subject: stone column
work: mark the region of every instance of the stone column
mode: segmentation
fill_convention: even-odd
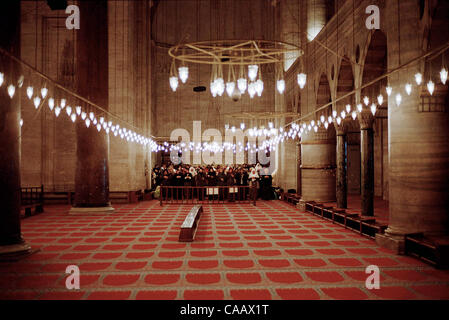
[[[336,162],[335,151],[336,153],[335,130],[332,124],[328,129],[320,127],[317,132],[311,131],[307,133],[303,133],[301,139],[301,181],[302,193],[299,208],[305,210],[305,202],[309,201],[326,202],[332,202],[336,200],[336,181],[335,174]]]
[[[0,202],[1,206],[0,215],[0,256],[16,254],[25,254],[29,252],[31,248],[22,238],[21,232],[20,217],[21,204],[20,195],[21,180],[20,179],[20,146],[21,142],[20,111],[20,93],[16,83],[21,74],[19,65],[6,56],[0,55],[2,70],[0,70],[4,75],[4,80],[0,93]],[[18,57],[20,57],[20,1],[16,0],[14,1],[2,1],[0,4],[0,47]],[[11,100],[6,89],[9,85],[13,85],[17,88],[15,94]]]
[[[107,4],[105,0],[100,1],[83,1],[79,3],[81,17],[80,22],[80,28],[77,32],[78,39],[76,48],[77,70],[77,85],[79,94],[87,98],[103,108],[108,108],[108,35]],[[104,130],[98,131],[92,124],[88,129],[82,121],[78,121],[76,128],[77,140],[77,160],[75,178],[75,194],[74,205],[70,212],[72,214],[95,213],[104,213],[113,212],[109,199],[109,169],[108,165],[109,149],[109,137]],[[107,122],[107,117],[96,112],[98,121],[100,116],[104,116]]]
[[[337,208],[347,208],[347,159],[346,155],[347,137],[347,121],[348,120],[344,119],[339,126],[334,120],[334,125],[336,129],[336,162],[337,166],[336,173],[336,188]]]
[[[405,235],[413,233],[422,233],[426,236],[447,236],[449,232],[449,128],[448,86],[436,85],[435,93],[431,97],[424,85],[419,91],[406,98],[399,108],[394,108],[389,114],[390,141],[389,202],[390,213],[389,220],[389,225],[384,235],[376,235],[376,240],[380,245],[391,249],[399,253],[404,253]]]
[[[361,150],[361,212],[363,216],[374,216],[374,140],[373,131],[374,117],[370,110],[364,108],[358,115],[361,132],[360,148]]]

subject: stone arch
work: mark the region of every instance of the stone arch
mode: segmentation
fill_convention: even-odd
[[[362,85],[363,85],[386,73],[388,69],[388,60],[387,37],[381,30],[377,30],[372,34],[363,64],[362,79]],[[370,97],[370,101],[376,101],[377,94],[381,93],[385,96],[385,91],[384,89],[387,85],[387,78],[384,79],[369,87],[363,89],[361,93],[361,99],[366,96]]]
[[[329,103],[332,102],[332,98],[331,91],[328,79],[325,73],[322,73],[319,80],[318,85],[316,103],[316,107],[319,108],[324,105]],[[318,118],[322,115],[323,115],[327,118],[328,116],[332,114],[332,105],[331,105],[326,108],[326,109],[319,112],[318,114]]]
[[[340,68],[338,73],[337,88],[337,99],[344,96],[349,93],[353,91],[355,87],[354,75],[351,62],[349,60],[345,55],[340,64]],[[349,103],[354,111],[355,109],[355,103],[354,94],[350,95],[350,96],[343,99],[337,103],[336,108],[337,112],[342,112],[340,111],[345,110],[345,106]]]

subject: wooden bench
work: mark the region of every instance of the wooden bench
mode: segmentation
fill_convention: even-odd
[[[32,210],[34,207],[36,213],[41,213],[45,210],[43,209],[44,203],[44,199],[43,192],[44,188],[42,184],[40,187],[21,187],[21,207],[25,212],[25,216],[28,217],[32,215]]]
[[[415,234],[410,234],[405,237],[405,254],[418,258],[440,269],[449,269],[449,237],[445,236],[441,237],[426,237],[421,233],[417,233]]]
[[[295,205],[300,201],[301,197],[299,194],[295,193],[285,193],[284,191],[283,196],[283,200],[289,203],[291,203]]]
[[[314,201],[308,201],[306,204],[306,211],[349,229],[359,233],[370,238],[375,238],[376,233],[383,234],[385,229],[389,226],[384,224],[378,223],[374,217],[369,217],[361,216],[360,213],[346,209],[333,207],[326,203],[318,203]]]
[[[180,243],[181,242],[192,242],[194,239],[201,215],[203,211],[203,209],[202,205],[195,205],[190,211],[187,215],[181,227],[179,238]]]

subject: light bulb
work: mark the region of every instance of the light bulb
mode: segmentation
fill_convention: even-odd
[[[311,123],[310,123],[312,127],[315,126],[315,121],[313,120],[311,120]]]
[[[362,104],[358,104],[357,107],[358,112],[362,112],[363,108],[363,105]]]
[[[342,120],[340,117],[336,117],[338,118],[336,120],[338,125],[340,125]]]
[[[31,99],[33,95],[33,88],[34,87],[28,86],[26,91],[27,93],[28,98]]]
[[[273,127],[273,123],[271,122],[269,122],[268,125],[271,130]]]
[[[397,106],[399,107],[402,101],[402,97],[400,93],[398,93],[395,98]]]
[[[112,125],[112,121],[108,121],[108,127],[111,127]]]
[[[20,119],[20,127],[22,127],[24,122],[23,123],[23,119]]]
[[[76,113],[78,116],[80,115],[82,110],[81,107],[82,106],[77,106],[75,107]]]
[[[391,86],[387,86],[386,89],[387,95],[390,96],[391,96],[392,92],[392,87]]]
[[[410,95],[412,90],[412,85],[408,83],[405,85],[405,89],[408,95]]]
[[[366,106],[368,106],[369,102],[369,97],[365,96],[363,100]]]
[[[62,109],[64,109],[66,105],[66,99],[61,99],[60,105]]]
[[[108,128],[107,125],[106,121],[105,123],[104,121],[102,125],[103,129],[107,130],[105,129]]]
[[[90,120],[93,121],[94,119],[94,113],[92,112],[90,112],[89,115]]]
[[[225,86],[223,78],[218,78],[215,80],[216,86],[216,91],[219,96],[222,96],[225,90]]]
[[[0,73],[0,85],[1,87],[4,81],[4,74],[2,73]]]
[[[8,93],[8,94],[10,97],[12,99],[15,93],[15,86],[11,85],[9,85],[7,89]]]
[[[320,116],[320,120],[323,124],[325,121],[325,116],[323,115]]]
[[[335,118],[337,117],[337,112],[335,109],[332,113],[332,117]]]
[[[94,124],[92,125],[97,125],[97,123],[98,123],[96,118],[94,118],[92,122]]]
[[[102,124],[104,123],[104,117],[100,117],[99,123]]]
[[[346,106],[346,112],[349,114],[351,110],[351,106],[352,105],[348,104]]]
[[[324,121],[324,125],[325,129],[328,129],[329,125],[330,124],[326,121],[325,123]]]
[[[241,130],[244,130],[245,129],[245,125],[246,124],[242,123],[240,125]]]
[[[18,87],[21,88],[22,88],[24,80],[24,76],[22,74],[19,78],[18,83]]]
[[[81,115],[82,120],[85,120],[87,116],[86,112],[82,112]]]
[[[237,86],[239,90],[242,93],[240,94],[244,94],[244,93],[247,89],[247,79],[243,78],[241,78],[237,80]]]
[[[333,119],[332,120],[332,116],[329,116],[328,118],[328,122],[331,123],[332,123]]]
[[[345,111],[342,111],[341,114],[341,118],[344,119],[345,119],[346,115]]]
[[[51,111],[53,110],[54,106],[54,100],[53,98],[49,98],[48,103],[48,105]]]
[[[433,81],[432,80],[428,80],[430,81],[427,84],[427,88],[431,96],[432,94],[433,96],[434,88],[435,90],[435,85]]]
[[[301,73],[297,75],[297,80],[298,84],[302,90],[304,88],[306,83],[307,75],[303,73]]]
[[[256,93],[256,86],[254,82],[251,82],[248,86],[248,93],[251,99],[253,98]]]
[[[258,65],[249,65],[248,68],[248,76],[251,81],[254,81],[256,79],[258,71]]]
[[[441,82],[445,85],[447,81],[448,75],[448,71],[443,67],[441,71],[440,70],[440,74]]]
[[[235,89],[235,82],[227,82],[226,85],[226,91],[228,95],[228,96],[232,98],[232,95]]]
[[[175,92],[178,86],[178,78],[174,76],[173,76],[169,78],[169,83],[171,88],[173,92]]]
[[[67,106],[66,111],[67,115],[70,116],[72,112],[72,108],[69,106]]]
[[[383,101],[384,99],[382,94],[379,94],[379,96],[377,98],[379,105],[382,105],[383,103]]]
[[[187,80],[189,75],[189,71],[188,67],[184,66],[178,68],[179,78],[181,79],[182,83],[186,83]]]
[[[317,132],[318,131],[318,127],[316,126],[314,126],[314,131]]]
[[[101,129],[101,125],[98,123],[96,126],[96,127],[98,131],[99,133]]]
[[[355,120],[357,116],[357,114],[354,110],[351,115],[353,120]]]
[[[285,80],[281,79],[279,80],[277,80],[277,89],[280,94],[282,94],[284,92],[285,88]]]
[[[55,112],[56,117],[58,117],[60,115],[61,109],[58,105],[54,110]]]
[[[416,75],[415,73],[415,80],[418,86],[419,85],[422,83],[422,75],[421,73],[417,73]]]
[[[41,94],[42,98],[45,98],[46,97],[48,93],[48,89],[44,87],[44,88],[41,89]]]
[[[76,120],[76,115],[74,112],[71,116],[72,123],[73,122],[77,121]]]
[[[37,109],[39,107],[41,100],[37,95],[33,100],[35,108]]]
[[[375,104],[373,103],[371,106],[371,111],[374,116],[375,114],[377,109]]]

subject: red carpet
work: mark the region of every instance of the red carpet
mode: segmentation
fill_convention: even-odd
[[[375,242],[350,231],[279,201],[258,202],[256,208],[249,204],[205,205],[196,240],[191,243],[178,243],[179,228],[191,205],[167,205],[161,208],[156,200],[130,205],[116,205],[116,212],[108,216],[68,216],[69,206],[46,206],[45,213],[22,220],[23,236],[30,244],[41,251],[21,261],[12,263],[0,263],[0,299],[256,299],[449,299],[449,271],[438,270],[413,258],[394,255],[388,250],[378,247]],[[80,290],[69,291],[65,287],[66,265],[77,265],[81,271]],[[381,290],[367,290],[365,268],[372,263],[380,267]]]

